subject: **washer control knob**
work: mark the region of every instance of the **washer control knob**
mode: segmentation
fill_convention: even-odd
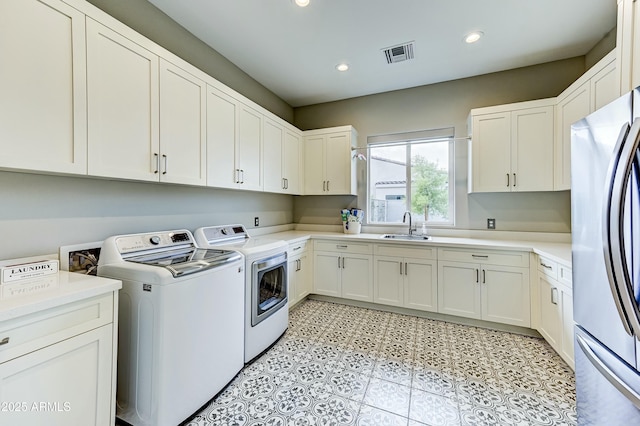
[[[223,235],[227,235],[228,233],[227,229],[226,228],[222,228],[221,231],[221,232]]]
[[[154,236],[150,237],[150,243],[154,245],[158,245],[161,241],[160,237],[156,235],[157,236]]]

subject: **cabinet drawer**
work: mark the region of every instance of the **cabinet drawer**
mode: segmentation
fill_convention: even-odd
[[[355,243],[343,241],[314,241],[314,250],[319,251],[328,251],[345,253],[362,254],[372,254],[372,248],[371,244],[359,243]]]
[[[307,240],[299,242],[289,244],[289,246],[287,252],[288,257],[291,258],[295,256],[297,256],[307,251]]]
[[[566,266],[562,265],[558,265],[558,281],[566,285],[570,288],[572,288],[572,269]]]
[[[113,292],[88,299],[63,305],[13,319],[0,323],[0,341],[8,339],[7,343],[0,345],[0,363],[4,362],[40,348],[88,331],[113,322],[113,315],[114,297]]]
[[[558,264],[555,262],[547,258],[542,256],[538,256],[538,263],[537,267],[540,272],[549,277],[555,280],[559,279],[558,278]]]
[[[506,266],[525,267],[529,267],[529,252],[521,251],[506,251],[484,250],[452,249],[454,248],[438,248],[438,260],[444,260],[462,262],[469,262],[487,264],[501,265]]]
[[[437,259],[437,250],[435,247],[427,246],[423,246],[405,245],[407,246],[392,244],[378,244],[374,246],[374,254],[384,256],[407,257],[425,259]]]

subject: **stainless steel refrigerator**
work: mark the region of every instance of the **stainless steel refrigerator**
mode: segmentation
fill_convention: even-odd
[[[578,425],[640,425],[640,311],[638,306],[640,299],[640,158],[639,149],[640,138],[640,101],[640,90],[636,89],[572,125],[571,160],[571,186],[573,283],[575,334],[575,357]]]

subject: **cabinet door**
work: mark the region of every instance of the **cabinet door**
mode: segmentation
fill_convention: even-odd
[[[315,253],[314,258],[314,292],[318,294],[330,296],[341,297],[341,288],[340,284],[341,272],[341,264],[337,263],[341,261],[341,259],[337,254],[329,253]]]
[[[512,135],[511,156],[511,190],[520,192],[539,191],[552,191],[554,184],[553,168],[554,154],[554,106],[549,106],[512,111],[511,116]]]
[[[283,171],[282,175],[285,180],[286,178],[284,192],[291,194],[299,194],[301,186],[300,187],[301,175],[300,171],[301,153],[301,146],[300,137],[291,131],[285,130],[283,150]]]
[[[196,185],[206,185],[206,84],[180,68],[162,59],[160,66],[160,181]]]
[[[454,262],[438,261],[438,312],[457,316],[480,319],[482,314],[480,302],[481,296],[480,294],[481,288],[479,280],[480,270],[480,265],[476,264]]]
[[[235,156],[235,148],[237,136],[237,115],[238,105],[235,99],[212,86],[208,86],[207,93],[207,127],[206,131],[207,149],[207,185],[211,186],[227,188],[235,187],[237,178]]]
[[[16,426],[47,425],[57,426],[78,425],[100,425],[105,426],[113,424],[112,389],[112,353],[113,347],[112,324],[109,324],[0,364],[0,401],[8,403],[24,403],[22,411],[11,410],[2,412],[0,416],[3,424]]]
[[[299,275],[298,266],[298,259],[292,259],[290,258],[288,262],[288,299],[288,303],[289,307],[295,305],[299,300],[297,296],[298,292],[298,279]]]
[[[371,256],[363,255],[361,256],[355,255],[342,256],[341,281],[341,297],[351,299],[365,301],[373,301],[373,270]]]
[[[332,134],[328,135],[326,139],[325,158],[325,173],[327,189],[327,194],[351,194],[350,179],[351,168],[350,163],[351,159],[350,142],[350,134],[346,133]]]
[[[311,293],[312,289],[312,278],[310,274],[311,270],[311,266],[309,262],[309,258],[307,254],[303,254],[299,256],[298,274],[296,284],[297,296],[297,300],[301,300],[306,297]]]
[[[325,161],[325,156],[324,152],[325,146],[325,137],[321,136],[306,137],[304,143],[304,151],[305,160],[304,175],[305,195],[322,195],[326,193],[326,183],[324,167]]]
[[[404,302],[404,259],[393,257],[386,257],[376,256],[374,260],[374,290],[373,301],[376,303],[395,306],[402,306]]]
[[[539,275],[538,282],[538,292],[540,311],[540,327],[538,331],[553,348],[558,350],[561,345],[562,333],[561,324],[560,297],[558,287],[543,275]]]
[[[413,259],[409,258],[404,260],[404,306],[408,308],[434,312],[438,311],[437,261],[432,260]]]
[[[619,76],[616,71],[616,64],[613,60],[590,79],[591,89],[591,101],[592,111],[599,109],[614,100],[620,96]]]
[[[238,136],[236,149],[237,159],[237,166],[240,171],[240,184],[237,188],[253,190],[262,190],[262,172],[261,167],[262,145],[262,115],[258,112],[240,103],[238,119]]]
[[[574,331],[573,308],[572,290],[563,286],[559,286],[561,299],[562,337],[561,354],[565,360],[569,364],[571,368],[575,369],[574,346]]]
[[[590,82],[586,82],[559,101],[556,107],[556,141],[554,153],[554,190],[565,190],[570,189],[571,179],[571,125],[591,112],[590,104],[591,92]]]
[[[481,275],[482,291],[482,316],[483,320],[526,327],[530,327],[530,296],[528,268],[522,268],[486,265],[482,265]]]
[[[87,17],[87,63],[88,97],[88,171],[89,175],[156,181],[159,175],[158,98],[158,57],[130,40]]]
[[[283,155],[284,133],[284,128],[271,120],[265,118],[264,123],[263,153],[264,187],[265,191],[283,193],[285,186],[282,173],[283,167]]]
[[[75,9],[58,0],[1,0],[0,5],[0,55],[2,62],[0,73],[0,167],[5,168],[83,174],[87,172],[86,100],[85,16]]]
[[[472,117],[472,132],[471,153],[472,157],[471,164],[471,182],[470,191],[475,192],[510,192],[511,154],[510,150],[511,142],[511,125],[510,112],[503,113],[485,114]]]

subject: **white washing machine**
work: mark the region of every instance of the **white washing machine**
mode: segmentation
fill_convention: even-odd
[[[244,366],[244,257],[238,252],[219,249],[198,249],[191,233],[186,230],[115,236],[104,241],[99,260],[98,275],[118,279],[123,283],[119,299],[119,322],[117,384],[117,417],[133,425],[174,426],[190,417],[227,385]]]
[[[200,228],[193,232],[198,247],[222,248],[240,251],[245,257],[246,269],[245,322],[245,363],[250,362],[267,349],[283,335],[288,326],[288,297],[287,252],[288,245],[285,241],[259,237],[255,238],[250,237],[242,224],[215,226]]]

